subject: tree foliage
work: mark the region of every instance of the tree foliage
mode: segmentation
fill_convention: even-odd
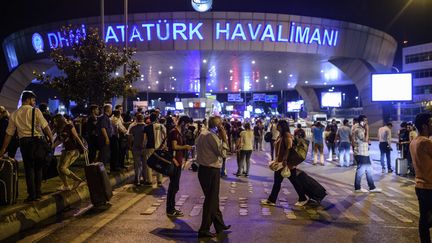
[[[74,100],[79,104],[98,104],[100,105],[114,97],[134,95],[137,91],[132,87],[132,83],[136,81],[140,77],[139,68],[139,63],[132,59],[135,52],[132,48],[122,49],[115,47],[106,45],[103,39],[100,38],[97,29],[88,29],[86,36],[80,35],[78,30],[74,31],[71,26],[62,28],[63,34],[68,37],[68,41],[73,42],[71,55],[67,55],[63,49],[59,48],[54,49],[50,55],[57,68],[61,71],[61,75],[55,76],[34,71],[34,75],[44,86],[57,90],[64,101]],[[123,75],[123,70],[125,64],[127,73]]]

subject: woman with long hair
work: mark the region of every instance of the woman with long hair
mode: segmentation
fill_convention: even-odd
[[[63,191],[75,189],[84,181],[71,171],[69,169],[73,162],[79,157],[80,153],[80,148],[85,151],[87,149],[83,142],[80,138],[72,122],[67,121],[61,114],[54,115],[53,122],[54,128],[57,136],[53,144],[53,148],[55,148],[62,143],[64,148],[62,151],[60,159],[57,168],[60,178],[64,184],[58,189]],[[72,188],[70,188],[67,180],[67,176],[75,181]]]
[[[293,136],[290,132],[289,125],[288,121],[283,120],[279,120],[277,124],[277,128],[279,132],[279,136],[275,142],[275,161],[282,162],[284,167],[290,165],[287,165],[287,161],[290,149],[293,145]],[[261,200],[261,204],[264,205],[275,206],[278,195],[281,188],[281,184],[284,178],[281,174],[283,169],[274,172],[274,182],[270,196],[266,199]],[[291,174],[288,178],[291,183],[296,191],[299,197],[298,201],[294,206],[304,206],[308,201],[303,188],[297,181],[297,174],[296,167],[289,167]]]
[[[254,134],[252,129],[251,128],[251,124],[247,122],[244,126],[245,130],[240,132],[240,139],[238,140],[239,144],[240,152],[240,162],[239,167],[237,173],[239,175],[243,175],[248,178],[250,166],[250,160],[253,148]]]

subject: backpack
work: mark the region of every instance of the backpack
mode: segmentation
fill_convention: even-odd
[[[266,132],[265,136],[264,137],[264,141],[267,142],[271,142],[272,140],[272,133],[270,132]]]

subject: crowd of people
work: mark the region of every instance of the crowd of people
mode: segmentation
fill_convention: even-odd
[[[312,164],[325,166],[324,143],[327,148],[327,162],[333,161],[342,168],[357,164],[353,190],[357,193],[372,192],[382,192],[375,186],[372,176],[371,160],[369,155],[370,133],[367,117],[362,115],[355,119],[351,125],[345,119],[340,126],[333,120],[325,126],[320,122],[313,123],[309,135],[299,123],[292,133],[290,123],[284,119],[272,119],[268,125],[264,120],[258,119],[253,122],[223,119],[217,115],[196,123],[188,116],[162,116],[159,109],[144,111],[140,109],[133,114],[129,112],[124,113],[121,105],[106,104],[101,107],[94,105],[89,106],[89,115],[81,119],[78,127],[70,117],[59,114],[51,116],[44,105],[36,108],[36,96],[33,92],[25,91],[22,96],[22,106],[10,116],[4,107],[0,107],[0,155],[7,153],[10,157],[14,157],[19,143],[24,165],[28,195],[27,202],[38,201],[41,197],[42,165],[32,158],[32,151],[35,141],[46,140],[53,150],[62,143],[62,151],[57,167],[62,184],[58,190],[74,190],[84,181],[68,168],[83,154],[87,154],[90,162],[102,161],[112,174],[127,169],[125,162],[129,159],[130,150],[132,155],[136,186],[162,186],[163,175],[155,172],[147,165],[147,161],[156,149],[167,149],[173,155],[174,173],[170,175],[167,193],[166,214],[171,217],[180,217],[184,214],[175,207],[175,199],[180,187],[180,179],[185,162],[189,159],[195,164],[199,181],[205,197],[202,222],[198,235],[204,237],[213,237],[209,227],[213,224],[217,232],[227,230],[230,226],[226,225],[218,206],[219,198],[220,177],[227,177],[225,162],[229,154],[236,154],[237,170],[233,175],[248,177],[250,173],[250,162],[253,151],[264,151],[263,140],[269,142],[271,161],[283,161],[283,167],[287,166],[288,154],[296,139],[310,139],[312,146]],[[422,146],[432,146],[428,138],[432,132],[432,121],[422,117],[415,120],[417,124],[402,123],[399,133],[398,147],[403,157],[408,159],[411,173],[416,172],[416,192],[419,198],[421,215],[420,224],[422,237],[428,237],[426,231],[427,223],[424,214],[431,212],[431,173],[432,148],[424,150]],[[392,173],[390,153],[392,149],[392,123],[387,123],[378,130],[379,147],[381,154],[382,173]],[[291,166],[289,179],[298,195],[296,206],[304,206],[310,199],[297,179],[298,172],[296,166]],[[269,198],[260,202],[265,205],[274,206],[284,177],[281,169],[274,172],[274,184]],[[361,188],[361,178],[365,173],[369,190]],[[420,128],[418,137],[414,127]],[[68,179],[73,180],[73,184],[69,186]],[[354,157],[350,159],[352,150]]]

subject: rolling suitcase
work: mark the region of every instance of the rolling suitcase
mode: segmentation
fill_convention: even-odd
[[[18,193],[18,164],[16,160],[12,158],[0,158],[0,205],[9,205],[17,203]]]
[[[86,152],[84,155],[86,162],[85,170],[85,174],[87,181],[87,185],[89,189],[91,202],[95,206],[101,206],[106,204],[113,196],[112,189],[108,176],[103,163],[97,162],[90,164],[88,159],[88,155]]]
[[[319,183],[318,182],[303,171],[297,169],[297,179],[298,183],[302,186],[305,193],[309,198],[319,202],[327,195],[325,188]]]
[[[403,146],[401,146],[401,151],[400,149],[401,154],[400,158],[397,158],[395,164],[396,174],[402,176],[406,176],[408,173],[408,161],[405,157],[404,159],[404,153]]]

